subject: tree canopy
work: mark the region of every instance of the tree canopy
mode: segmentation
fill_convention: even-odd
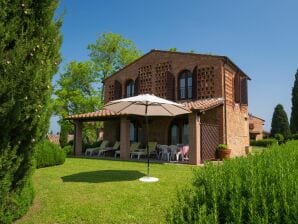
[[[292,107],[290,123],[291,132],[294,134],[294,133],[298,133],[298,69],[295,75],[295,78],[294,85],[292,89]]]
[[[290,131],[288,119],[286,112],[284,110],[283,106],[280,104],[278,104],[275,108],[272,119],[271,128],[271,135],[273,136],[277,134],[281,134],[286,138],[288,138],[290,135]]]
[[[100,95],[99,86],[98,88],[99,81],[95,72],[95,64],[89,61],[84,62],[80,62],[72,61],[66,67],[64,73],[60,74],[60,77],[55,86],[54,95],[55,93],[54,106],[54,110],[57,115],[64,117],[68,115],[89,112],[97,110],[101,107]]]
[[[131,40],[126,39],[119,34],[111,33],[104,33],[99,36],[95,43],[89,44],[87,48],[90,52],[90,59],[94,62],[97,75],[101,82],[110,75],[132,62],[141,56],[141,52],[139,51]],[[101,91],[101,98],[103,101],[104,85],[103,83]]]

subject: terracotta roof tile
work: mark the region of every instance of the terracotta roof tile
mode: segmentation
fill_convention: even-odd
[[[183,103],[188,110],[196,110],[205,111],[216,107],[223,104],[224,102],[223,98],[212,98],[208,99],[194,101],[186,102]],[[118,117],[124,115],[128,115],[126,114],[120,113],[116,113],[112,111],[107,109],[97,111],[80,114],[70,115],[65,119],[71,120],[75,120],[80,119],[84,120],[85,119],[107,118]]]
[[[59,140],[60,136],[59,135],[51,134],[47,134],[47,137],[49,141],[55,144],[59,145],[60,144]]]
[[[216,107],[223,104],[224,103],[224,99],[222,98],[209,98],[211,99],[206,99],[202,100],[192,101],[183,103],[186,107],[187,109],[192,110],[196,110],[205,111]]]
[[[121,113],[116,113],[107,109],[102,109],[104,110],[100,110],[93,112],[91,112],[80,114],[69,115],[66,119],[71,120],[79,119],[96,118],[100,118],[117,117],[122,115],[126,115]]]

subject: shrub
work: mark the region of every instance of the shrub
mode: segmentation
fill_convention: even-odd
[[[63,148],[62,150],[64,151],[65,155],[69,156],[73,155],[73,146],[72,145],[68,145],[64,147]]]
[[[298,219],[297,207],[298,201],[298,169],[297,165],[298,149],[298,141],[293,141],[283,145],[275,145],[263,153],[245,158],[237,158],[232,160],[226,161],[221,165],[208,164],[203,168],[194,171],[194,178],[192,186],[179,192],[178,197],[167,216],[168,223],[295,223]]]
[[[298,134],[292,134],[291,139],[296,140],[298,140]]]
[[[269,147],[277,143],[277,140],[273,138],[266,138],[268,139],[256,140],[252,140],[250,143],[251,146]]]
[[[35,148],[35,155],[36,167],[38,168],[50,166],[59,165],[64,163],[65,161],[65,152],[57,145],[48,141],[49,140],[44,140],[37,144]]]
[[[218,146],[218,150],[227,150],[228,148],[229,147],[225,144],[219,144]]]
[[[274,135],[274,138],[277,140],[278,144],[282,144],[286,142],[286,141],[283,135],[278,133]]]

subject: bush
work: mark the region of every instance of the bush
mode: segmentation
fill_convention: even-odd
[[[296,140],[298,140],[298,134],[292,134],[291,139]]]
[[[65,155],[69,156],[73,155],[73,146],[72,145],[68,145],[64,147],[63,148],[62,150],[64,151]]]
[[[278,144],[282,144],[286,142],[286,141],[283,135],[278,133],[274,135],[274,138],[277,140]]]
[[[35,148],[35,155],[36,167],[38,168],[50,166],[59,165],[64,163],[65,161],[65,152],[57,145],[48,141],[49,140],[44,140],[37,144]]]
[[[298,149],[298,141],[293,141],[283,145],[275,145],[263,153],[245,158],[237,158],[232,160],[226,161],[221,165],[208,164],[203,168],[194,171],[194,180],[192,186],[179,192],[178,197],[167,216],[168,223],[295,223],[298,219],[297,207],[298,203],[298,169],[297,165]]]
[[[266,138],[268,139],[256,140],[252,140],[250,143],[251,146],[268,147],[269,147],[277,143],[277,140],[273,138]]]

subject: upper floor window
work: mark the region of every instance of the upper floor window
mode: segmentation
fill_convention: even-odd
[[[192,99],[192,88],[193,90],[192,81],[192,75],[190,71],[185,71],[181,73],[179,77],[179,98],[182,99]]]
[[[126,84],[126,97],[131,97],[135,95],[135,84],[133,80],[128,80]]]

